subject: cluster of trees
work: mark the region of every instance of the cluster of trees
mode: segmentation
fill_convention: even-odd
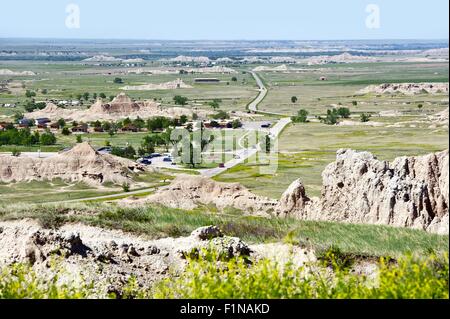
[[[297,113],[297,115],[292,117],[292,122],[297,123],[304,123],[308,122],[307,116],[308,118],[309,113],[308,111],[304,109],[300,109]]]
[[[35,100],[29,100],[31,101],[26,101],[24,107],[26,112],[32,112],[37,109],[41,110],[42,109],[46,107],[46,103],[44,102],[40,102],[36,103]]]
[[[54,145],[56,142],[56,138],[54,134],[49,131],[47,131],[41,134],[37,131],[32,133],[29,128],[18,129],[13,127],[9,127],[4,131],[0,132],[0,145],[17,145],[28,146],[40,144],[43,145]]]
[[[158,146],[164,146],[166,151],[168,151],[171,144],[174,144],[174,141],[171,140],[172,129],[168,128],[165,132],[158,134],[149,135],[145,137],[144,138],[141,144],[141,146],[138,150],[138,154],[141,156],[145,156],[155,152],[155,148]]]
[[[319,119],[322,123],[330,125],[334,125],[337,124],[340,118],[349,118],[351,114],[350,110],[345,107],[342,107],[338,108],[328,109],[325,117],[319,117]]]
[[[134,148],[130,145],[124,148],[118,147],[112,147],[111,152],[111,154],[117,156],[125,158],[134,159],[136,155],[136,152]]]

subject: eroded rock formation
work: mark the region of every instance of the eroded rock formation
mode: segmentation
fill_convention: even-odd
[[[323,185],[321,197],[311,199],[307,197],[303,186],[299,180],[295,181],[283,195],[275,211],[278,216],[291,216],[301,219],[338,221],[356,223],[380,224],[421,229],[436,233],[448,234],[449,230],[448,202],[449,172],[448,151],[417,157],[401,157],[396,159],[391,163],[379,160],[369,152],[358,152],[351,150],[338,150],[336,161],[327,166],[322,174],[323,180]]]

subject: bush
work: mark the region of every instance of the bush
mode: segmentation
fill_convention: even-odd
[[[13,149],[11,153],[12,153],[12,156],[17,157],[18,157],[22,154],[21,153],[19,150],[15,149]]]
[[[360,116],[360,121],[363,122],[367,122],[369,121],[371,116],[370,114],[362,113]]]
[[[71,282],[62,283],[61,277],[62,271],[55,271],[55,274],[49,278],[45,278],[36,274],[36,273],[30,266],[22,264],[14,264],[0,269],[0,299],[85,299],[98,295],[93,283],[86,283],[81,280],[82,284],[75,284]]]
[[[184,106],[185,105],[187,104],[188,98],[186,97],[180,96],[178,95],[173,98],[173,99],[175,103],[175,104]]]
[[[153,298],[214,299],[344,299],[350,298],[367,299],[417,299],[448,298],[448,278],[449,274],[448,255],[441,258],[432,255],[424,260],[418,260],[410,256],[405,257],[395,263],[382,258],[379,262],[379,273],[376,279],[371,279],[359,274],[354,274],[346,267],[341,267],[331,255],[331,261],[334,267],[332,272],[329,267],[321,267],[313,266],[315,271],[310,272],[307,267],[295,267],[292,263],[282,267],[269,260],[261,260],[250,266],[246,258],[235,258],[225,262],[217,263],[218,255],[207,251],[197,260],[191,258],[185,272],[178,278],[164,280],[157,285],[153,291]]]

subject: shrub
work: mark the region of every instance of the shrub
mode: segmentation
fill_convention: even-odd
[[[12,153],[12,156],[17,157],[18,157],[22,154],[21,153],[19,150],[15,149],[13,149],[11,153]]]
[[[99,294],[93,287],[93,283],[87,283],[81,280],[82,284],[75,284],[71,282],[62,283],[61,279],[63,272],[60,270],[56,270],[54,275],[49,278],[45,278],[37,274],[30,266],[22,264],[15,264],[0,269],[0,299],[85,299]]]
[[[308,270],[308,266],[299,267],[289,264],[283,267],[269,260],[261,260],[250,266],[246,258],[234,258],[226,262],[217,263],[217,254],[209,252],[204,254],[198,259],[188,258],[189,262],[186,271],[178,278],[164,280],[156,285],[152,293],[154,298],[225,299],[337,299],[350,298],[373,299],[417,299],[448,298],[448,277],[449,273],[448,254],[442,258],[431,256],[423,260],[418,260],[410,256],[405,257],[395,263],[382,258],[379,262],[379,273],[375,280],[350,272],[348,268],[348,262],[342,265],[330,254],[329,259],[333,265],[332,272],[326,267],[314,267],[314,271]]]
[[[173,98],[173,99],[175,103],[175,104],[184,106],[185,105],[187,104],[188,98],[186,97],[180,96],[178,95]]]
[[[363,122],[367,122],[369,121],[371,116],[370,114],[362,113],[360,116],[360,121]]]

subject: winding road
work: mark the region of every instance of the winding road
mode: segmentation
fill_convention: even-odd
[[[256,112],[271,115],[283,116],[271,129],[270,127],[269,133],[272,138],[276,139],[283,130],[291,121],[290,117],[286,117],[286,115],[266,112],[262,112],[258,111],[257,107],[264,99],[267,95],[268,91],[263,82],[260,78],[256,73],[252,71],[251,73],[255,80],[259,88],[259,93],[257,97],[248,105],[249,110],[256,113]],[[235,153],[235,158],[225,163],[223,167],[215,167],[217,168],[198,170],[200,174],[207,177],[212,177],[216,176],[241,163],[242,163],[262,149],[259,144],[257,144],[245,149],[237,150]],[[248,133],[247,132],[239,141],[240,146],[242,141]]]

